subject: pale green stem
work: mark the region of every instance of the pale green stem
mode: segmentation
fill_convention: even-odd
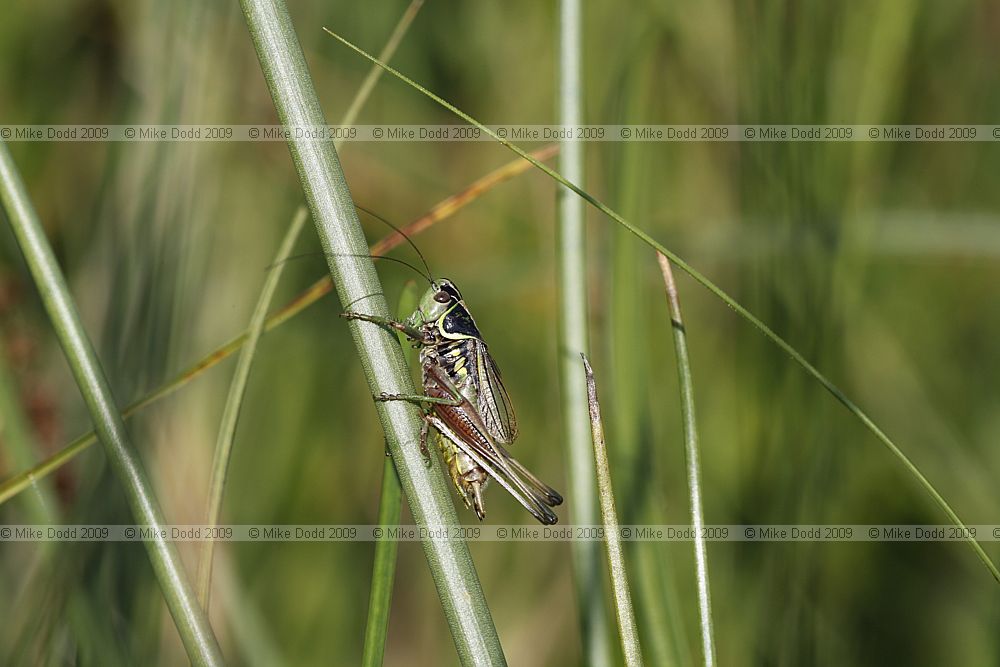
[[[586,355],[580,354],[584,364],[593,447],[605,542],[614,595],[616,614],[625,662],[630,667],[639,667],[643,664],[636,620],[632,603],[621,540],[621,534],[616,511],[604,432],[594,375]]]
[[[706,544],[704,537],[704,522],[701,493],[699,451],[692,376],[679,298],[669,261],[662,253],[656,253],[662,273],[669,306],[678,371],[690,504],[691,523],[694,534],[694,546],[696,566],[696,581],[704,663],[706,667],[712,667],[716,663]]]
[[[572,501],[568,506],[571,522],[576,525],[595,525],[598,519],[594,462],[588,424],[586,383],[579,373],[579,355],[588,351],[587,285],[584,202],[569,189],[557,188],[558,213],[557,244],[559,312],[559,356],[562,417],[566,444],[568,479]],[[583,651],[587,663],[593,667],[604,667],[611,664],[611,646],[600,569],[600,547],[596,542],[574,541],[570,545],[573,562],[573,577],[578,598],[577,606]],[[580,0],[559,0],[559,123],[564,126],[578,126],[582,120],[582,22]],[[562,141],[559,159],[560,170],[573,182],[584,183],[584,143],[571,140]]]

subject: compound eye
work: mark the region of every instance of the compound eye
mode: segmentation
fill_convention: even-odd
[[[447,291],[442,290],[435,293],[433,298],[436,301],[443,304],[451,301],[451,296]]]

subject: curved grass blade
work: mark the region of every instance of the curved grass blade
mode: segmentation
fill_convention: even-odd
[[[630,667],[638,667],[643,664],[637,626],[630,593],[610,473],[603,426],[594,375],[586,355],[581,354],[584,366],[588,397],[588,402],[601,512],[605,535],[605,541],[614,594],[616,614],[626,664]]]
[[[376,541],[368,613],[365,632],[362,665],[366,667],[380,667],[383,663],[398,550],[398,540],[384,537]],[[388,535],[388,529],[398,526],[401,514],[402,490],[394,464],[387,451],[383,467],[378,515],[378,524],[384,536]],[[416,285],[412,280],[405,284],[400,297],[397,311],[401,321],[410,315],[418,306],[418,297]],[[408,365],[414,363],[415,352],[403,335],[398,334]]]
[[[390,315],[375,266],[368,254],[363,231],[333,142],[294,137],[288,140],[289,149],[316,228],[341,305],[349,304],[354,312],[384,319]],[[244,17],[279,119],[286,127],[314,127],[327,125],[284,0],[241,0]],[[507,663],[466,542],[428,537],[421,544],[461,662],[466,665],[502,665]],[[414,406],[373,401],[416,524],[442,528],[459,524],[441,464],[427,466],[418,446],[422,422]],[[371,395],[415,393],[414,386],[398,340],[382,327],[354,320],[348,323]]]
[[[172,543],[166,539],[165,519],[140,458],[129,437],[94,349],[83,327],[66,282],[5,142],[0,141],[0,200],[68,362],[97,430],[112,468],[121,485],[136,523],[150,528],[150,537],[143,542],[167,605],[190,660],[197,665],[222,665],[222,654],[207,617],[198,605],[178,553]]]
[[[954,525],[963,529],[963,534],[971,535],[966,525],[930,481],[874,421],[838,387],[807,360],[796,349],[706,276],[595,197],[570,181],[553,169],[529,156],[522,148],[499,136],[495,132],[467,114],[390,66],[380,62],[355,44],[324,27],[327,33],[358,54],[379,65],[394,76],[474,126],[516,154],[528,160],[554,180],[570,189],[598,210],[626,229],[651,248],[666,256],[670,261],[702,285],[787,354],[863,424],[897,459],[940,508]],[[1000,570],[975,538],[969,537],[966,541],[996,580],[1000,584]]]
[[[698,440],[691,369],[678,293],[669,261],[663,254],[657,253],[669,306],[678,371],[690,503],[691,523],[694,534],[694,545],[696,565],[696,576],[704,665],[711,667],[716,661],[707,558],[707,550],[703,532],[704,521],[702,505]]]
[[[448,218],[493,188],[533,167],[530,162],[517,158],[482,177],[462,191],[443,200],[426,213],[405,226],[401,231],[411,237]],[[219,347],[173,378],[125,408],[121,415],[126,418],[173,393],[239,350],[248,338],[248,333],[244,332]],[[0,506],[4,503],[69,462],[77,455],[96,442],[96,434],[92,431],[78,437],[59,451],[35,466],[12,477],[0,485]],[[330,275],[326,274],[266,319],[264,331],[267,332],[283,324],[332,291],[333,285]],[[404,235],[393,232],[372,245],[369,250],[372,255],[383,255],[404,242]],[[548,145],[532,153],[533,157],[541,160],[548,159],[558,151],[558,145]]]
[[[227,474],[233,442],[246,389],[258,342],[263,332],[265,318],[285,265],[284,261],[290,254],[307,218],[307,211],[300,207],[284,237],[266,279],[251,319],[246,343],[242,347],[224,408],[214,453],[207,511],[206,525],[211,526],[217,525],[226,484]],[[200,604],[208,613],[215,540],[209,539],[202,542],[198,568],[197,591]]]

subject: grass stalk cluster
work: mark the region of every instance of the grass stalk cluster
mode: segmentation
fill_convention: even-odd
[[[190,659],[195,665],[219,665],[223,663],[222,654],[207,617],[199,606],[174,544],[166,538],[166,521],[138,453],[131,441],[94,348],[83,327],[74,301],[6,144],[0,141],[0,199],[44,306],[96,428],[96,432],[125,495],[136,523],[147,528],[143,542],[168,608]]]

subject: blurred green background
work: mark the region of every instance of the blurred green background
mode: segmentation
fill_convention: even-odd
[[[993,143],[619,143],[588,144],[586,187],[711,277],[795,346],[875,417],[969,523],[999,523],[1000,317],[995,306],[1000,252],[1000,153]],[[988,2],[899,2],[585,2],[585,120],[594,123],[995,123],[1000,114],[1000,5]],[[235,143],[16,143],[11,146],[121,404],[151,390],[245,327],[277,245],[302,197],[286,145]],[[717,543],[708,547],[719,659],[724,665],[1000,664],[1000,588],[964,544]],[[707,523],[945,523],[945,518],[887,451],[817,384],[705,290],[679,275],[698,404]],[[0,24],[0,124],[267,123],[277,120],[236,2],[71,0],[6,4]],[[372,523],[376,516],[383,452],[381,432],[338,304],[330,296],[261,340],[237,437],[222,518],[225,523]],[[527,172],[415,239],[435,272],[459,283],[502,370],[522,425],[517,457],[560,491],[567,489],[556,379],[555,186],[537,172]],[[606,417],[621,523],[685,523],[688,509],[674,359],[662,284],[652,251],[588,211],[592,350]],[[140,544],[5,544],[0,547],[0,662],[7,664],[177,664],[186,660]],[[373,544],[229,543],[218,550],[212,620],[228,657],[236,664],[355,664],[360,660]],[[556,3],[530,1],[453,4],[428,0],[393,61],[401,70],[486,123],[555,123]],[[471,548],[510,664],[569,665],[582,661],[567,543],[473,544]],[[3,371],[45,457],[91,425],[6,224],[0,230],[0,331]],[[490,143],[347,143],[340,154],[356,201],[401,225],[512,157]],[[234,361],[230,361],[129,422],[171,523],[201,523],[212,449]],[[700,659],[691,545],[683,543],[625,545],[648,664],[693,664]],[[326,25],[372,51],[379,50],[408,3],[288,0],[328,120],[340,119],[369,66],[320,30]],[[418,543],[403,543],[400,550],[386,664],[453,665],[455,651]],[[130,523],[127,507],[99,447],[93,447],[56,475],[56,512],[67,523]],[[359,123],[451,124],[453,116],[388,77],[375,88]],[[290,262],[275,302],[281,304],[326,271],[321,255]],[[487,496],[490,523],[527,523],[531,517],[495,488]],[[0,507],[2,523],[31,523],[33,506],[26,493]],[[392,263],[378,266],[391,304],[411,272]],[[6,479],[24,467],[0,445],[0,474]],[[295,251],[309,254],[320,247],[310,227]],[[384,236],[384,226],[367,221],[371,240]],[[193,572],[195,544],[181,549]]]

